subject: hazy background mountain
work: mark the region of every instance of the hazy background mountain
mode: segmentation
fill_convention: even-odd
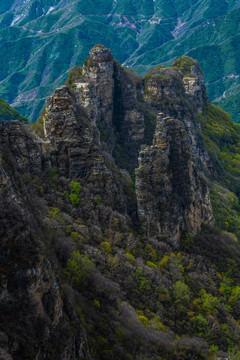
[[[240,121],[240,103],[239,99],[240,77],[240,64],[238,57],[240,50],[240,0],[234,0],[183,0],[61,0],[1,0],[0,8],[0,95],[24,115],[35,121],[43,107],[46,97],[52,93],[54,89],[64,81],[70,68],[81,63],[87,56],[90,49],[98,42],[112,49],[115,58],[126,65],[132,67],[140,73],[146,72],[149,68],[160,63],[169,64],[177,57],[186,54],[198,60],[204,72],[210,98],[230,113],[235,121]]]

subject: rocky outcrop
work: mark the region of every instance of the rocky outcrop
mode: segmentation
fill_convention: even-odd
[[[109,206],[126,215],[129,211],[128,193],[122,187],[124,172],[120,175],[115,163],[131,172],[137,167],[136,161],[139,155],[139,167],[136,171],[136,192],[140,225],[149,237],[167,236],[169,242],[176,246],[183,230],[195,233],[199,230],[202,223],[209,223],[213,221],[208,189],[201,171],[210,169],[211,165],[202,141],[198,112],[207,101],[202,73],[196,61],[185,57],[174,63],[172,69],[159,67],[151,71],[145,78],[145,101],[153,113],[159,114],[152,145],[143,147],[144,131],[148,125],[137,99],[143,100],[143,82],[137,75],[123,69],[113,58],[110,50],[100,44],[91,49],[90,56],[82,68],[75,69],[73,81],[69,82],[56,90],[53,96],[49,98],[42,116],[44,139],[39,141],[33,134],[27,136],[27,130],[14,121],[11,126],[2,124],[2,140],[14,155],[19,169],[36,174],[51,167],[56,168],[60,176],[75,179],[82,184],[89,184],[93,192],[101,196]],[[131,212],[135,205],[131,204]]]
[[[31,134],[28,130],[28,126],[21,123],[17,120],[15,120],[10,123],[3,121],[0,125],[0,145],[3,151],[8,153],[8,155],[15,164],[15,169],[23,173],[31,173],[37,175],[41,173],[42,168],[41,149],[36,140],[36,137]]]
[[[149,237],[165,238],[171,244],[177,248],[182,231],[187,231],[195,234],[200,228],[202,223],[210,223],[213,221],[211,205],[208,188],[204,179],[199,173],[197,167],[194,162],[191,139],[185,127],[183,122],[173,118],[165,117],[162,114],[158,116],[156,129],[152,146],[146,147],[140,151],[139,158],[139,167],[136,171],[136,191],[138,202],[138,211],[140,222],[142,227]]]
[[[101,136],[101,140],[107,144],[109,152],[114,156],[121,168],[128,168],[132,173],[137,164],[137,151],[143,142],[144,136],[144,116],[138,107],[137,93],[143,94],[143,88],[141,78],[135,74],[125,69],[113,59],[112,55],[110,50],[101,45],[96,45],[90,52],[90,57],[84,63],[83,68],[75,79],[73,85],[79,104],[84,107],[93,125],[97,125]]]
[[[213,218],[208,188],[202,172],[211,172],[213,168],[203,142],[198,114],[202,110],[202,106],[208,101],[201,71],[197,62],[189,58],[185,57],[174,63],[172,68],[165,68],[159,67],[151,71],[145,78],[145,98],[148,103],[159,112],[158,119],[152,146],[143,148],[139,155],[139,167],[136,171],[136,190],[138,201],[138,212],[141,223],[148,236],[164,237],[176,247],[182,232],[187,231],[195,234],[200,228],[202,223],[213,223]]]
[[[97,126],[84,107],[78,97],[78,91],[72,91],[67,85],[57,89],[53,96],[48,99],[43,118],[43,123],[46,143],[42,142],[45,166],[56,168],[59,174],[78,181],[82,184],[89,184],[93,192],[99,194],[104,198],[106,203],[124,213],[128,212],[126,206],[127,201],[122,188],[121,184],[118,179],[119,175],[114,163],[113,159],[103,146],[100,140],[100,134]]]

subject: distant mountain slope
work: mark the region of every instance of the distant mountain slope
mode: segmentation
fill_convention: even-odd
[[[240,0],[203,1],[195,0],[182,1],[178,0],[167,1],[163,0],[105,0],[101,1],[71,0],[30,0],[26,1],[20,0],[10,1],[2,0],[0,6],[0,95],[24,114],[34,120],[38,117],[47,96],[66,79],[68,70],[76,64],[81,64],[94,44],[101,43],[111,48],[116,59],[128,66],[134,67],[139,73],[144,73],[151,67],[161,63],[170,64],[175,58],[185,54],[197,59],[206,75],[206,81],[210,98],[230,113],[235,121],[239,121],[240,106],[239,95],[240,80],[238,55],[240,51],[240,32],[239,28],[240,10]]]
[[[7,121],[14,120],[18,120],[24,122],[28,121],[27,120],[27,118],[21,115],[18,111],[14,109],[4,100],[0,98],[0,124],[3,120]]]

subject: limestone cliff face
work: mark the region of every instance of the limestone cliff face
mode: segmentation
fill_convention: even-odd
[[[137,151],[143,142],[144,134],[144,118],[143,114],[138,108],[137,92],[143,93],[142,79],[139,76],[123,69],[113,58],[110,50],[98,44],[91,50],[89,58],[84,64],[81,76],[77,77],[74,83],[76,89],[74,91],[79,103],[84,107],[93,125],[97,125],[103,142],[107,143],[110,153],[119,154],[118,161],[120,165],[133,171],[137,164]]]
[[[118,179],[118,174],[114,165],[114,161],[111,155],[100,141],[100,134],[96,122],[96,118],[91,119],[88,113],[80,100],[78,90],[74,91],[65,86],[58,88],[52,97],[48,99],[43,118],[45,138],[42,144],[43,152],[43,160],[47,168],[52,167],[56,168],[60,175],[91,185],[93,193],[101,195],[110,206],[115,209],[120,209],[123,213],[127,212],[126,206],[127,200],[124,194],[121,184]]]
[[[15,120],[16,121],[7,122],[3,122],[0,126],[0,136],[2,149],[7,152],[9,157],[14,163],[16,170],[27,173],[32,173],[38,175],[41,173],[42,164],[41,163],[41,149],[37,142],[35,137],[30,134],[28,127]]]
[[[173,69],[155,69],[146,76],[145,85],[145,97],[147,102],[159,112],[152,146],[143,148],[139,155],[139,167],[136,171],[136,190],[138,202],[138,214],[143,227],[149,236],[164,237],[177,247],[182,231],[188,231],[195,234],[200,228],[202,223],[213,223],[212,211],[208,188],[202,171],[212,171],[212,166],[202,140],[200,124],[197,114],[202,111],[202,105],[208,101],[203,80],[203,75],[198,65],[194,60],[187,58],[187,69],[183,63],[181,69],[176,68],[177,63],[173,64]]]
[[[141,225],[147,233],[148,237],[164,238],[175,247],[177,247],[182,231],[187,231],[195,234],[200,228],[202,223],[211,223],[213,220],[210,200],[208,188],[203,178],[199,173],[196,165],[194,162],[191,139],[183,123],[176,119],[159,115],[157,121],[156,130],[154,136],[153,145],[146,147],[140,151],[139,158],[139,167],[136,171],[136,190],[138,202],[138,212]]]

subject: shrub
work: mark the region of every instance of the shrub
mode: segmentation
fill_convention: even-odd
[[[157,265],[150,261],[148,261],[146,262],[147,266],[148,266],[152,268],[157,268]]]
[[[118,339],[121,345],[124,345],[126,340],[126,333],[123,328],[119,327],[116,327],[115,332]]]
[[[177,281],[173,286],[173,290],[174,298],[182,302],[189,302],[190,298],[189,293],[189,288],[185,283],[181,281]]]
[[[47,175],[49,178],[56,179],[58,178],[58,174],[56,169],[54,168],[50,168],[47,173]]]
[[[194,244],[194,238],[193,234],[189,233],[185,231],[184,231],[181,236],[180,241],[180,245],[181,249],[186,250],[184,251],[189,251]]]
[[[71,193],[69,195],[69,199],[71,203],[76,208],[80,201],[79,196],[81,189],[82,188],[79,182],[77,182],[71,181],[70,185],[70,189]]]
[[[159,261],[158,266],[160,269],[161,269],[166,267],[169,260],[169,257],[167,256],[165,256]]]
[[[145,250],[148,260],[149,259],[154,262],[157,260],[157,254],[156,250],[151,246],[153,245],[147,244]]]
[[[193,321],[194,321],[193,326],[196,332],[200,335],[204,335],[206,331],[207,327],[207,320],[201,315],[199,315],[195,317]]]
[[[149,294],[153,291],[152,290],[150,286],[149,281],[142,275],[142,271],[138,269],[136,269],[135,272],[135,274],[139,282],[139,290],[140,292]]]
[[[60,216],[60,212],[59,208],[55,207],[50,207],[50,208],[47,215],[48,217],[58,221],[60,224],[65,226],[65,222],[63,218]]]
[[[132,263],[133,264],[135,260],[135,259],[131,252],[127,249],[126,252],[126,254],[125,254],[130,263]]]
[[[143,315],[139,315],[139,320],[141,324],[143,324],[144,327],[147,327],[148,326],[148,322],[149,322],[148,318]]]
[[[102,242],[99,246],[100,251],[106,255],[110,255],[112,253],[112,249],[110,243],[108,242]]]
[[[77,288],[80,288],[87,285],[88,281],[92,274],[95,268],[95,264],[91,261],[87,255],[81,255],[79,251],[71,253],[71,258],[68,262],[64,272],[65,274],[68,278],[71,284],[72,285]]]
[[[157,315],[155,315],[149,322],[149,327],[153,330],[161,331],[166,332],[166,328],[165,327],[160,321],[160,317]]]
[[[97,205],[102,205],[102,199],[100,195],[96,195],[95,194],[94,199]]]

